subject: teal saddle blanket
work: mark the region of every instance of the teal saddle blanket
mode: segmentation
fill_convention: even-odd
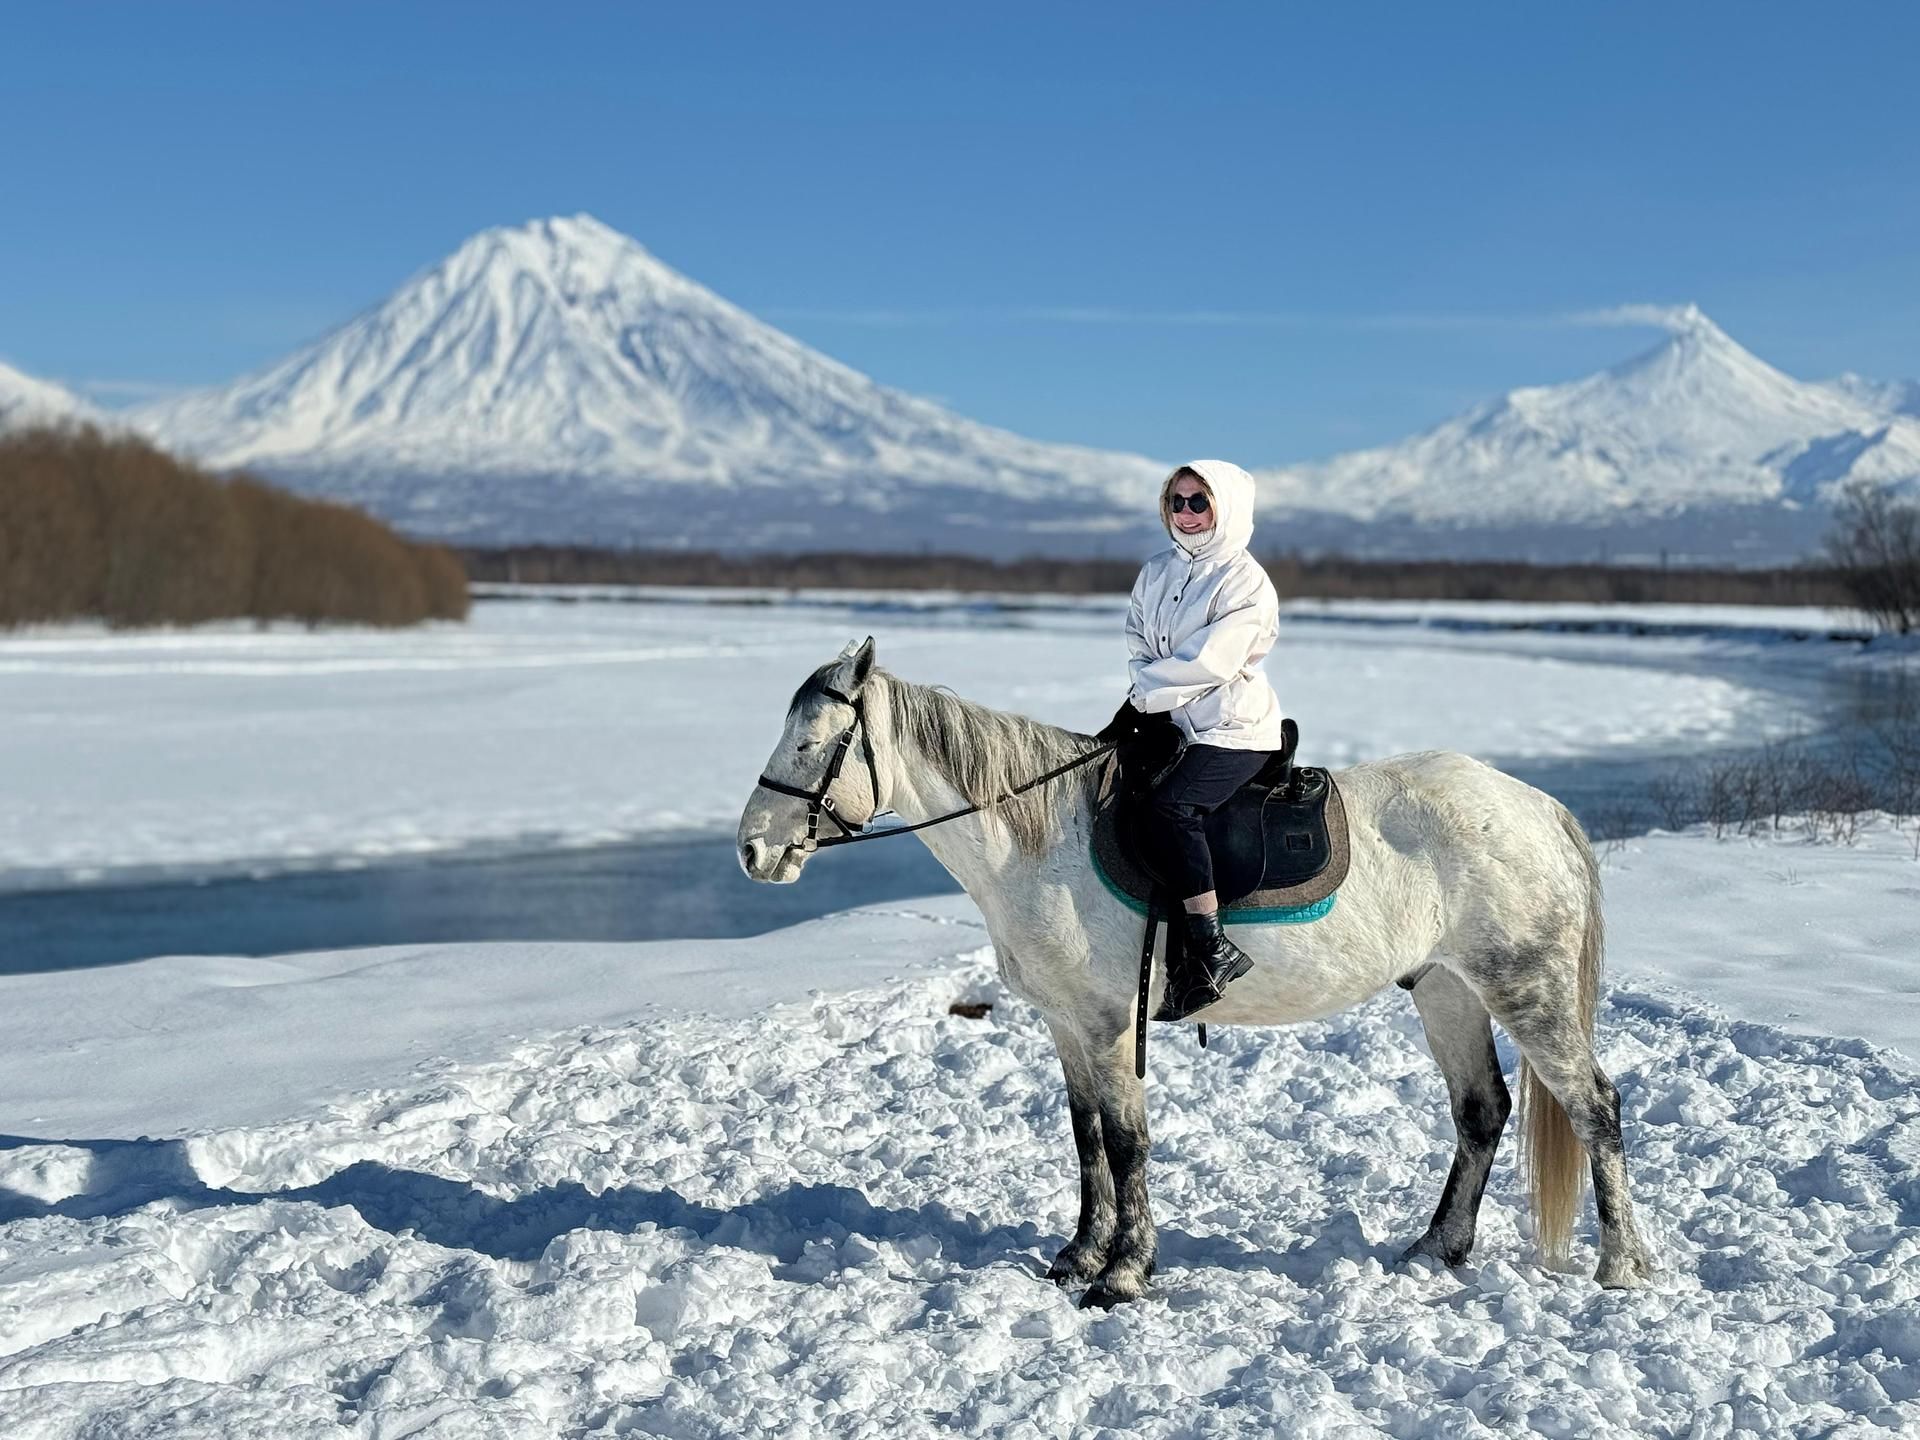
[[[1338,894],[1337,889],[1316,900],[1296,904],[1262,905],[1235,904],[1222,909],[1220,913],[1222,925],[1245,924],[1303,924],[1322,918],[1333,909]],[[1098,851],[1090,847],[1092,862],[1096,873],[1111,894],[1136,913],[1145,916],[1148,903],[1129,894],[1118,885],[1102,865]]]

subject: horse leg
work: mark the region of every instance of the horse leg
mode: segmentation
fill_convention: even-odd
[[[1146,1171],[1148,1140],[1144,1083],[1133,1071],[1131,1013],[1119,1010],[1110,1025],[1100,1026],[1100,1040],[1088,1044],[1100,1124],[1100,1136],[1115,1195],[1115,1222],[1105,1266],[1081,1300],[1082,1307],[1107,1308],[1142,1296],[1156,1265],[1156,1235],[1149,1204]]]
[[[1067,1024],[1054,1024],[1052,1030],[1066,1080],[1071,1121],[1079,1171],[1080,1211],[1074,1235],[1053,1261],[1046,1278],[1062,1285],[1090,1282],[1104,1268],[1116,1224],[1116,1206],[1114,1184],[1103,1143],[1101,1117],[1092,1067],[1078,1038]]]
[[[1536,1196],[1558,1189],[1566,1198],[1564,1220],[1536,1213],[1536,1228],[1550,1259],[1564,1250],[1571,1213],[1578,1203],[1577,1153],[1552,1143],[1551,1131],[1566,1124],[1589,1160],[1600,1230],[1600,1256],[1594,1277],[1605,1288],[1634,1288],[1647,1282],[1654,1268],[1636,1224],[1625,1168],[1619,1092],[1594,1058],[1591,1031],[1581,1022],[1573,994],[1544,994],[1536,976],[1534,984],[1506,984],[1482,993],[1490,1011],[1515,1040],[1530,1070],[1524,1097],[1532,1166],[1546,1174],[1532,1177]],[[1557,1105],[1562,1114],[1555,1116],[1548,1107]]]
[[[1436,963],[1410,989],[1432,1053],[1446,1080],[1456,1135],[1456,1151],[1439,1203],[1425,1234],[1401,1254],[1402,1262],[1428,1256],[1450,1267],[1464,1263],[1474,1244],[1478,1212],[1495,1152],[1512,1107],[1494,1044],[1488,1011],[1471,989],[1457,976]]]

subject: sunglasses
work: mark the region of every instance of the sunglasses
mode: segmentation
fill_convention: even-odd
[[[1177,513],[1185,509],[1194,514],[1204,514],[1209,508],[1209,502],[1206,495],[1198,493],[1189,496],[1176,493],[1169,496],[1168,507],[1171,512]]]

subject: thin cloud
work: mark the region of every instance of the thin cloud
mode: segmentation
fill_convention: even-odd
[[[1691,307],[1631,304],[1597,310],[1547,313],[1393,312],[1354,314],[1215,309],[1165,310],[1091,306],[981,307],[966,309],[773,309],[762,312],[763,318],[780,323],[811,322],[887,328],[934,328],[969,325],[1046,324],[1116,327],[1182,327],[1186,328],[1437,332],[1546,329],[1611,325],[1642,325],[1673,329],[1682,325]]]
[[[1567,317],[1569,323],[1582,326],[1607,327],[1646,327],[1674,330],[1683,329],[1700,318],[1698,307],[1692,304],[1667,304],[1635,303],[1595,310],[1577,312]]]
[[[87,379],[70,383],[70,388],[102,401],[137,401],[169,398],[186,392],[196,387],[182,384],[134,379]]]

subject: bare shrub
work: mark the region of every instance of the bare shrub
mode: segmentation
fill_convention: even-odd
[[[1914,815],[1917,798],[1913,769],[1918,756],[1905,735],[1906,752],[1897,752],[1869,734],[1822,746],[1800,739],[1769,742],[1747,756],[1707,757],[1672,769],[1647,784],[1646,797],[1667,828],[1677,830],[1696,823],[1707,824],[1718,839],[1730,834],[1749,837],[1783,830],[1790,819],[1796,819],[1810,839],[1851,844],[1858,836],[1864,814],[1881,810],[1899,818]]]
[[[1696,776],[1687,769],[1673,768],[1655,777],[1647,786],[1648,798],[1660,817],[1665,829],[1677,831],[1692,825],[1701,815]]]
[[[1886,487],[1865,481],[1853,481],[1843,489],[1835,505],[1833,527],[1825,539],[1825,551],[1854,604],[1883,629],[1905,636],[1920,626],[1920,502],[1895,498]]]

